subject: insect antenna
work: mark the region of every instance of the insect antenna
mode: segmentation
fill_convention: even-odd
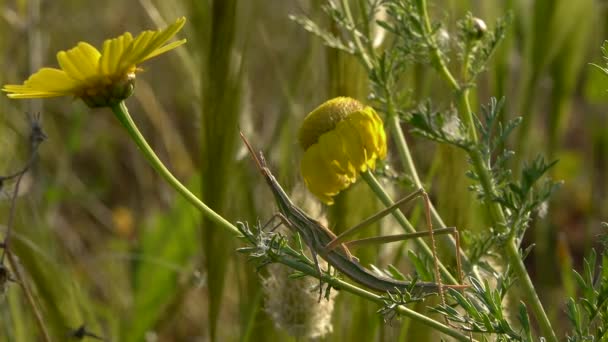
[[[241,138],[246,146],[252,158],[255,162],[259,170],[263,173],[263,170],[265,166],[266,168],[266,163],[264,158],[262,154],[258,156],[254,150],[252,146],[245,136],[243,132],[241,130],[240,134]]]

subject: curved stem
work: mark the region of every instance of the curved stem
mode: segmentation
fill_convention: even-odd
[[[463,106],[461,113],[464,117],[470,137],[473,143],[477,143],[478,139],[469,98],[469,90],[461,86],[455,79],[445,63],[437,46],[430,35],[431,26],[426,3],[426,0],[418,0],[418,4],[420,12],[424,19],[425,27],[425,34],[430,37],[428,38],[431,49],[431,54],[435,60],[438,73],[445,79],[456,93],[458,93]],[[483,187],[488,197],[489,202],[496,192],[493,184],[491,180],[491,176],[487,168],[484,164],[480,153],[475,149],[470,149],[468,152],[473,164],[475,170],[478,174]],[[497,223],[499,227],[504,229],[506,220],[501,206],[497,203],[493,202],[489,208],[493,221]]]
[[[165,181],[214,223],[235,235],[241,235],[238,229],[231,223],[211,209],[182,184],[165,166],[162,162],[156,155],[136,126],[129,113],[123,100],[119,103],[111,106],[113,112],[134,141],[151,165]]]
[[[465,118],[467,122],[469,137],[470,141],[478,142],[478,138],[474,119],[470,103],[469,97],[470,89],[466,86],[462,92],[461,96],[462,100],[462,105],[464,108],[463,113],[464,111]]]
[[[362,177],[367,183],[384,205],[388,207],[394,204],[394,202],[386,192],[370,171],[360,173]],[[398,210],[394,210],[392,213],[395,218],[402,227],[408,232],[413,233],[418,232],[410,223],[402,212]],[[433,252],[425,242],[420,238],[413,239],[419,248],[431,259],[434,261]],[[437,262],[442,274],[453,284],[459,284],[457,280],[454,277],[441,262]]]

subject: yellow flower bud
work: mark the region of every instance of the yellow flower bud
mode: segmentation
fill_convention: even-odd
[[[301,163],[301,172],[307,188],[320,199],[327,204],[333,204],[333,197],[356,181],[359,172],[363,172],[375,168],[376,160],[385,158],[387,150],[385,134],[382,121],[373,108],[366,106],[351,98],[339,97],[326,102],[310,113],[305,119],[299,131],[299,138],[300,144],[305,150]]]

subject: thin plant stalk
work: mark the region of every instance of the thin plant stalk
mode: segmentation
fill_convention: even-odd
[[[397,149],[404,168],[408,170],[417,188],[424,188],[419,176],[406,139],[400,124],[400,120],[396,113],[392,100],[387,108],[387,123]],[[449,240],[452,251],[460,253],[462,262],[465,266],[469,266],[469,261],[467,256],[462,250],[456,251],[456,242],[450,235]],[[432,217],[441,228],[446,227],[446,225],[441,217],[432,203],[430,203],[430,209]]]
[[[162,178],[179,193],[183,196],[194,206],[199,210],[210,220],[218,226],[237,236],[241,235],[238,229],[231,223],[211,209],[191,192],[166,168],[162,162],[156,155],[136,126],[129,113],[123,100],[117,104],[110,106],[113,112],[151,165]]]
[[[519,248],[515,234],[510,234],[508,241],[506,243],[506,250],[510,265],[512,266],[515,274],[520,281],[520,284],[536,318],[538,321],[541,332],[549,341],[557,341],[557,338],[527,271],[519,253]],[[470,104],[468,91],[462,91],[462,87],[455,80],[451,73],[443,61],[436,44],[429,44],[432,48],[431,55],[436,56],[438,64],[437,70],[443,78],[445,78],[455,91],[460,95],[464,108],[463,115],[469,132],[476,132],[474,127],[472,117],[472,112]],[[480,152],[475,149],[471,149],[468,153],[477,174],[479,175],[481,184],[485,191],[491,198],[496,192],[488,170],[483,161]],[[502,207],[496,201],[489,203],[489,210],[494,222],[504,230],[506,227],[506,218]],[[424,18],[426,25],[426,33],[430,35],[430,20],[428,14],[426,0],[418,0],[419,9]],[[470,133],[470,137],[474,143],[478,142],[476,134]]]

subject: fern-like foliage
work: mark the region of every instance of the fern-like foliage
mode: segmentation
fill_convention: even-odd
[[[568,337],[568,341],[604,341],[608,334],[608,256],[604,253],[598,262],[596,252],[592,251],[589,256],[585,259],[582,273],[574,272],[574,274],[581,292],[581,297],[576,300],[573,297],[568,300],[566,312],[569,320],[573,327],[573,331]]]
[[[525,308],[525,304],[520,303],[518,319],[521,329],[515,329],[505,315],[506,310],[503,305],[503,300],[506,293],[512,283],[512,277],[508,276],[507,278],[498,278],[499,283],[497,288],[493,289],[486,280],[483,284],[478,280],[473,278],[471,279],[472,291],[462,293],[453,289],[449,289],[450,297],[455,299],[458,305],[464,312],[459,311],[448,305],[441,305],[433,310],[444,315],[450,321],[459,326],[464,330],[476,333],[483,333],[482,338],[486,341],[490,334],[495,336],[495,341],[531,341],[531,329],[529,317]]]

